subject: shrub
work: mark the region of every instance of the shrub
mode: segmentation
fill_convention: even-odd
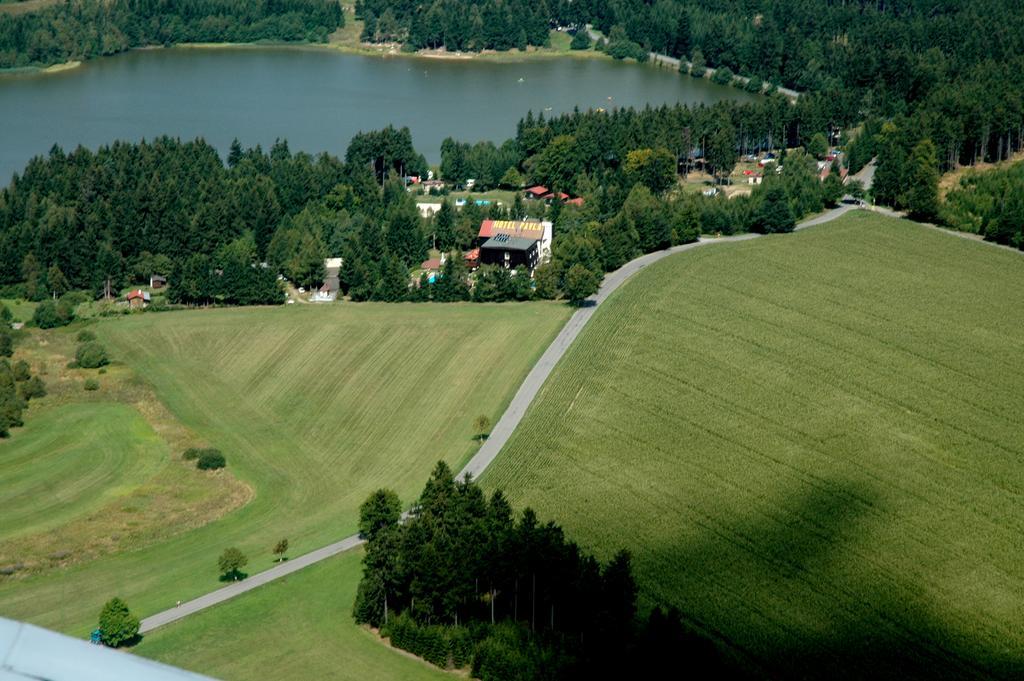
[[[224,456],[219,450],[213,449],[208,449],[201,452],[197,460],[197,468],[201,470],[212,470],[222,468],[226,466],[226,461]]]
[[[19,393],[22,398],[27,401],[32,399],[44,397],[47,394],[44,382],[37,375],[24,382],[19,388]]]
[[[4,327],[0,327],[0,357],[11,357],[13,354],[13,338],[10,332]]]
[[[716,69],[712,75],[711,80],[716,83],[723,85],[730,85],[735,75],[728,67],[723,66]]]
[[[38,328],[45,329],[55,328],[69,324],[74,320],[74,307],[69,301],[65,300],[55,303],[51,300],[45,300],[37,306],[32,319]]]
[[[27,381],[30,377],[30,368],[28,363],[24,360],[20,360],[14,364],[12,370],[14,380],[18,382]]]
[[[103,644],[110,647],[118,647],[133,640],[137,637],[140,623],[138,618],[133,615],[124,601],[116,597],[106,603],[101,611],[99,619],[100,639]]]
[[[188,448],[183,454],[183,460],[194,460],[199,457],[203,450],[199,448]]]
[[[76,337],[77,342],[81,343],[86,342],[95,341],[97,336],[91,331],[86,329],[79,332]]]
[[[76,351],[76,362],[79,367],[88,369],[100,367],[110,363],[105,349],[100,343],[93,341],[80,344]]]
[[[95,379],[89,378],[84,383],[84,389],[87,391],[94,391],[98,390],[100,386],[99,382]]]

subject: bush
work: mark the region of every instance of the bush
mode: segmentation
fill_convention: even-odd
[[[138,618],[131,614],[126,603],[119,598],[115,597],[106,603],[101,611],[99,619],[100,639],[103,644],[110,647],[118,647],[126,643],[132,642],[138,635],[140,622]]]
[[[99,382],[95,379],[89,378],[84,383],[84,389],[87,391],[94,391],[98,390],[100,386]]]
[[[716,69],[710,79],[717,84],[726,85],[731,84],[734,77],[733,71],[727,67],[723,66]]]
[[[110,363],[104,346],[95,341],[91,341],[80,345],[76,351],[76,362],[79,367],[88,369],[97,368]]]
[[[55,328],[69,324],[74,320],[74,307],[70,302],[65,300],[55,303],[51,300],[45,300],[37,306],[32,318],[38,328],[45,329]]]
[[[31,376],[29,364],[25,360],[20,360],[14,364],[12,368],[13,379],[18,382],[27,381]]]
[[[213,470],[222,468],[226,466],[226,461],[224,456],[219,450],[213,449],[208,449],[202,451],[198,457],[196,467],[201,470]]]
[[[13,337],[6,327],[0,327],[0,357],[11,357],[13,354]]]
[[[193,460],[197,459],[204,450],[197,448],[188,448],[183,454],[183,460]]]
[[[80,343],[88,342],[97,340],[95,334],[91,331],[86,329],[79,332],[76,337],[76,341]]]
[[[585,26],[576,31],[570,44],[570,50],[588,50],[591,46],[591,40]]]
[[[37,375],[24,382],[19,388],[19,393],[22,398],[27,401],[29,400],[43,397],[47,394],[44,382]]]

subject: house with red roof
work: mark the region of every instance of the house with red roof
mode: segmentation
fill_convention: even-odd
[[[541,199],[549,194],[549,189],[541,185],[537,185],[526,189],[525,195],[527,199]]]
[[[129,308],[135,309],[147,307],[151,300],[151,297],[149,293],[141,290],[140,288],[127,294],[126,299]]]

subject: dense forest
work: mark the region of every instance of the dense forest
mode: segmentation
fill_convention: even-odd
[[[456,480],[444,462],[437,465],[406,522],[399,522],[403,506],[394,491],[378,490],[360,508],[360,534],[367,540],[363,576],[354,606],[355,620],[377,627],[396,646],[412,652],[441,667],[470,667],[473,677],[493,680],[646,677],[671,670],[709,673],[723,668],[712,645],[684,628],[677,612],[654,608],[646,618],[638,618],[636,587],[629,554],[623,550],[603,564],[566,538],[561,528],[552,522],[542,523],[530,508],[517,515],[499,490],[488,498],[472,480]]]
[[[547,5],[523,0],[486,0],[482,2],[467,2],[463,0],[434,0],[430,3],[396,2],[389,0],[357,0],[355,4],[356,17],[364,20],[363,40],[371,42],[399,42],[416,49],[445,47],[453,51],[477,51],[485,49],[508,50],[514,48],[523,50],[530,46],[542,46],[548,44],[551,18]]]
[[[0,68],[46,65],[118,53],[134,47],[191,42],[251,42],[263,40],[326,42],[327,36],[345,23],[340,5],[332,0],[191,0],[185,3],[169,0],[67,0],[62,3],[34,11],[15,15],[0,12]]]

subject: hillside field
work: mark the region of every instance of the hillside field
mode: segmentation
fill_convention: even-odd
[[[215,561],[224,548],[238,545],[248,556],[250,574],[271,566],[273,543],[287,536],[293,557],[353,533],[359,505],[374,488],[387,485],[411,500],[439,458],[456,467],[476,450],[472,422],[481,413],[495,421],[531,366],[571,312],[564,305],[533,303],[493,305],[298,305],[276,308],[243,308],[137,315],[100,321],[89,326],[107,346],[114,361],[97,394],[81,392],[81,379],[47,375],[55,390],[28,413],[25,427],[0,444],[4,475],[21,476],[42,492],[19,496],[24,525],[49,534],[53,516],[44,524],[39,515],[57,500],[67,498],[66,512],[75,516],[93,510],[104,494],[118,495],[145,477],[155,465],[142,451],[117,458],[96,455],[94,471],[81,460],[81,448],[113,447],[134,432],[148,434],[137,443],[174,460],[185,446],[198,444],[219,447],[228,459],[228,470],[210,474],[179,465],[169,467],[180,474],[239,480],[251,489],[251,501],[220,519],[135,550],[121,550],[101,558],[26,577],[0,578],[0,614],[79,635],[89,632],[103,603],[113,595],[121,595],[143,617],[220,586]],[[78,326],[37,337],[46,350],[69,345]],[[146,416],[156,398],[167,417],[153,420],[162,444],[136,415]],[[137,411],[120,404],[78,404],[90,400],[113,400],[133,385],[140,396],[125,398]],[[46,470],[79,471],[68,480],[55,480]],[[64,423],[60,437],[50,431],[54,423]],[[7,523],[1,537],[15,532]]]
[[[362,550],[355,550],[332,558],[210,609],[151,633],[133,652],[146,657],[228,681],[251,681],[257,679],[330,679],[338,681],[361,681],[365,679],[407,681],[452,679],[450,675],[403,652],[394,650],[381,643],[369,630],[355,625],[350,614],[361,572]]]
[[[800,233],[702,248],[655,263],[608,299],[565,356],[508,445],[482,479],[485,487],[504,489],[517,507],[530,505],[605,558],[621,546],[633,551],[643,601],[669,603],[758,672],[786,678],[1022,678],[1024,669],[1024,428],[1024,257],[910,223],[859,212]]]

